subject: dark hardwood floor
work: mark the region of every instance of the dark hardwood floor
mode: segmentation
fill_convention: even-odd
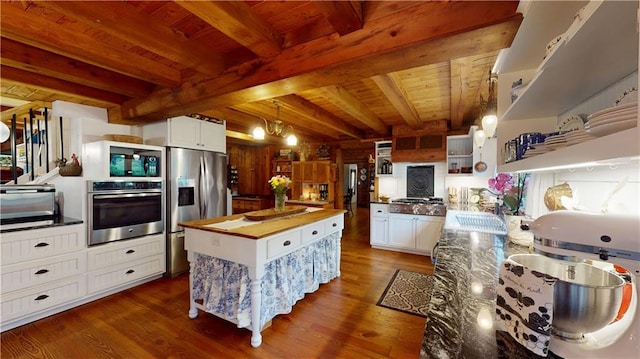
[[[346,216],[342,242],[341,276],[308,295],[296,304],[290,314],[277,316],[270,327],[262,331],[263,343],[259,348],[250,347],[250,332],[204,312],[194,319],[188,318],[188,275],[182,275],[175,279],[160,279],[5,332],[1,336],[1,358],[268,358],[418,358],[425,325],[424,318],[377,306],[376,303],[397,268],[432,274],[433,268],[428,257],[374,249],[369,247],[369,210],[365,208],[354,208],[354,217]]]

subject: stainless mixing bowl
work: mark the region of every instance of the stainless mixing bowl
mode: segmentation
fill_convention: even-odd
[[[554,296],[552,329],[555,334],[570,340],[580,340],[584,334],[596,331],[603,328],[615,319],[621,304],[625,282],[620,276],[586,263],[558,260],[536,254],[519,254],[508,257],[512,260],[530,269],[548,274],[559,279],[556,283],[554,290]]]

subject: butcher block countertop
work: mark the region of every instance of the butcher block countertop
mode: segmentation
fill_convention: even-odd
[[[343,214],[347,211],[339,209],[327,209],[309,208],[304,212],[281,218],[271,219],[263,221],[250,221],[245,218],[245,214],[251,214],[251,212],[221,217],[190,221],[178,223],[182,227],[253,239],[260,239],[266,237],[298,227],[306,225],[334,216]]]

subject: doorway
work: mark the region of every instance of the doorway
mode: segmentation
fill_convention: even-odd
[[[344,164],[343,192],[346,196],[348,193],[352,193],[351,202],[357,201],[357,185],[358,181],[357,174],[357,164]]]

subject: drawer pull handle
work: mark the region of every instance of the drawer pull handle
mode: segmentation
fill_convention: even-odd
[[[50,296],[46,295],[42,294],[44,295],[40,295],[34,299],[34,300],[38,301],[46,299]]]
[[[332,226],[333,227],[337,227],[337,223],[333,223]]]
[[[41,242],[37,244],[33,247],[39,248],[37,247],[44,247],[49,246],[49,243],[43,242]]]
[[[124,274],[131,274],[135,272],[133,269],[131,269],[129,270]]]
[[[135,250],[131,249],[129,249],[126,253],[126,254],[130,254],[135,253]]]
[[[381,210],[377,210],[377,213],[383,213],[383,211]]]
[[[287,246],[291,245],[291,242],[288,240],[286,240],[283,244],[283,246]]]
[[[312,233],[312,235],[317,235],[318,233],[317,229],[316,231],[315,229]]]
[[[37,275],[44,274],[50,271],[47,269],[42,269],[37,271],[36,270],[35,275]]]

